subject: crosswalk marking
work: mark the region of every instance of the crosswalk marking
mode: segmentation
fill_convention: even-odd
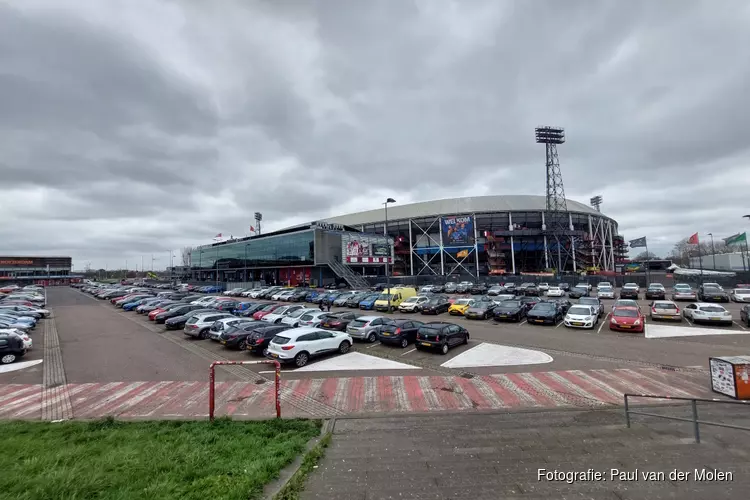
[[[589,406],[596,407],[622,404],[623,393],[650,393],[688,397],[717,397],[710,389],[710,381],[706,373],[674,372],[646,368],[605,370],[600,369],[513,373],[468,378],[448,376],[389,376],[301,379],[281,382],[282,415],[292,417],[310,417],[387,412],[435,412],[451,410],[530,408]],[[208,382],[163,381],[159,382],[127,382],[68,384],[74,418],[97,418],[110,415],[122,418],[200,418],[206,416],[208,401]],[[218,382],[216,386],[216,413],[253,418],[265,418],[274,415],[273,384],[258,384],[243,382]],[[0,418],[40,419],[42,401],[40,385],[9,384],[0,386]]]

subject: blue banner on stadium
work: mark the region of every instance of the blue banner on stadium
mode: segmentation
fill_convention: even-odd
[[[443,241],[443,246],[469,245],[473,243],[474,232],[473,219],[471,216],[462,216],[460,217],[447,217],[441,219],[441,226]]]

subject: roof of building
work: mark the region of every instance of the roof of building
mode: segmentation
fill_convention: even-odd
[[[535,211],[546,210],[546,200],[545,196],[529,195],[495,195],[485,196],[454,198],[406,204],[394,204],[388,206],[388,220],[394,220],[425,217],[474,213],[499,212]],[[326,221],[348,225],[353,225],[380,222],[384,220],[384,209],[376,209],[367,211],[327,218]],[[604,216],[593,208],[582,203],[568,199],[567,204],[568,211],[587,213]]]

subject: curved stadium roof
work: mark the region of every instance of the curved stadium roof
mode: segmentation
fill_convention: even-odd
[[[388,211],[388,220],[394,220],[429,217],[440,215],[452,215],[470,213],[505,212],[534,211],[543,211],[546,207],[546,197],[534,195],[494,195],[486,196],[454,198],[406,204],[389,204]],[[325,221],[347,225],[355,225],[379,222],[384,221],[384,213],[383,208],[326,218]],[[601,217],[606,217],[591,207],[576,201],[567,199],[567,207],[569,212],[578,212],[597,215]]]

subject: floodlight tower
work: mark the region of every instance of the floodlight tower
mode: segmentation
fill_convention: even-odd
[[[590,201],[591,206],[595,208],[598,212],[602,212],[601,211],[600,207],[603,202],[603,200],[602,196],[598,195],[596,196],[591,198]]]
[[[261,234],[261,222],[263,218],[262,213],[258,212],[255,212],[254,216],[255,220],[255,226],[256,234],[259,235]]]
[[[564,128],[547,126],[535,128],[536,143],[545,144],[546,150],[546,201],[545,230],[551,238],[547,238],[547,247],[545,251],[551,258],[553,250],[550,246],[550,239],[554,240],[557,252],[557,273],[563,272],[563,251],[568,252],[563,247],[570,230],[570,225],[561,171],[558,158],[557,145],[565,142]]]

